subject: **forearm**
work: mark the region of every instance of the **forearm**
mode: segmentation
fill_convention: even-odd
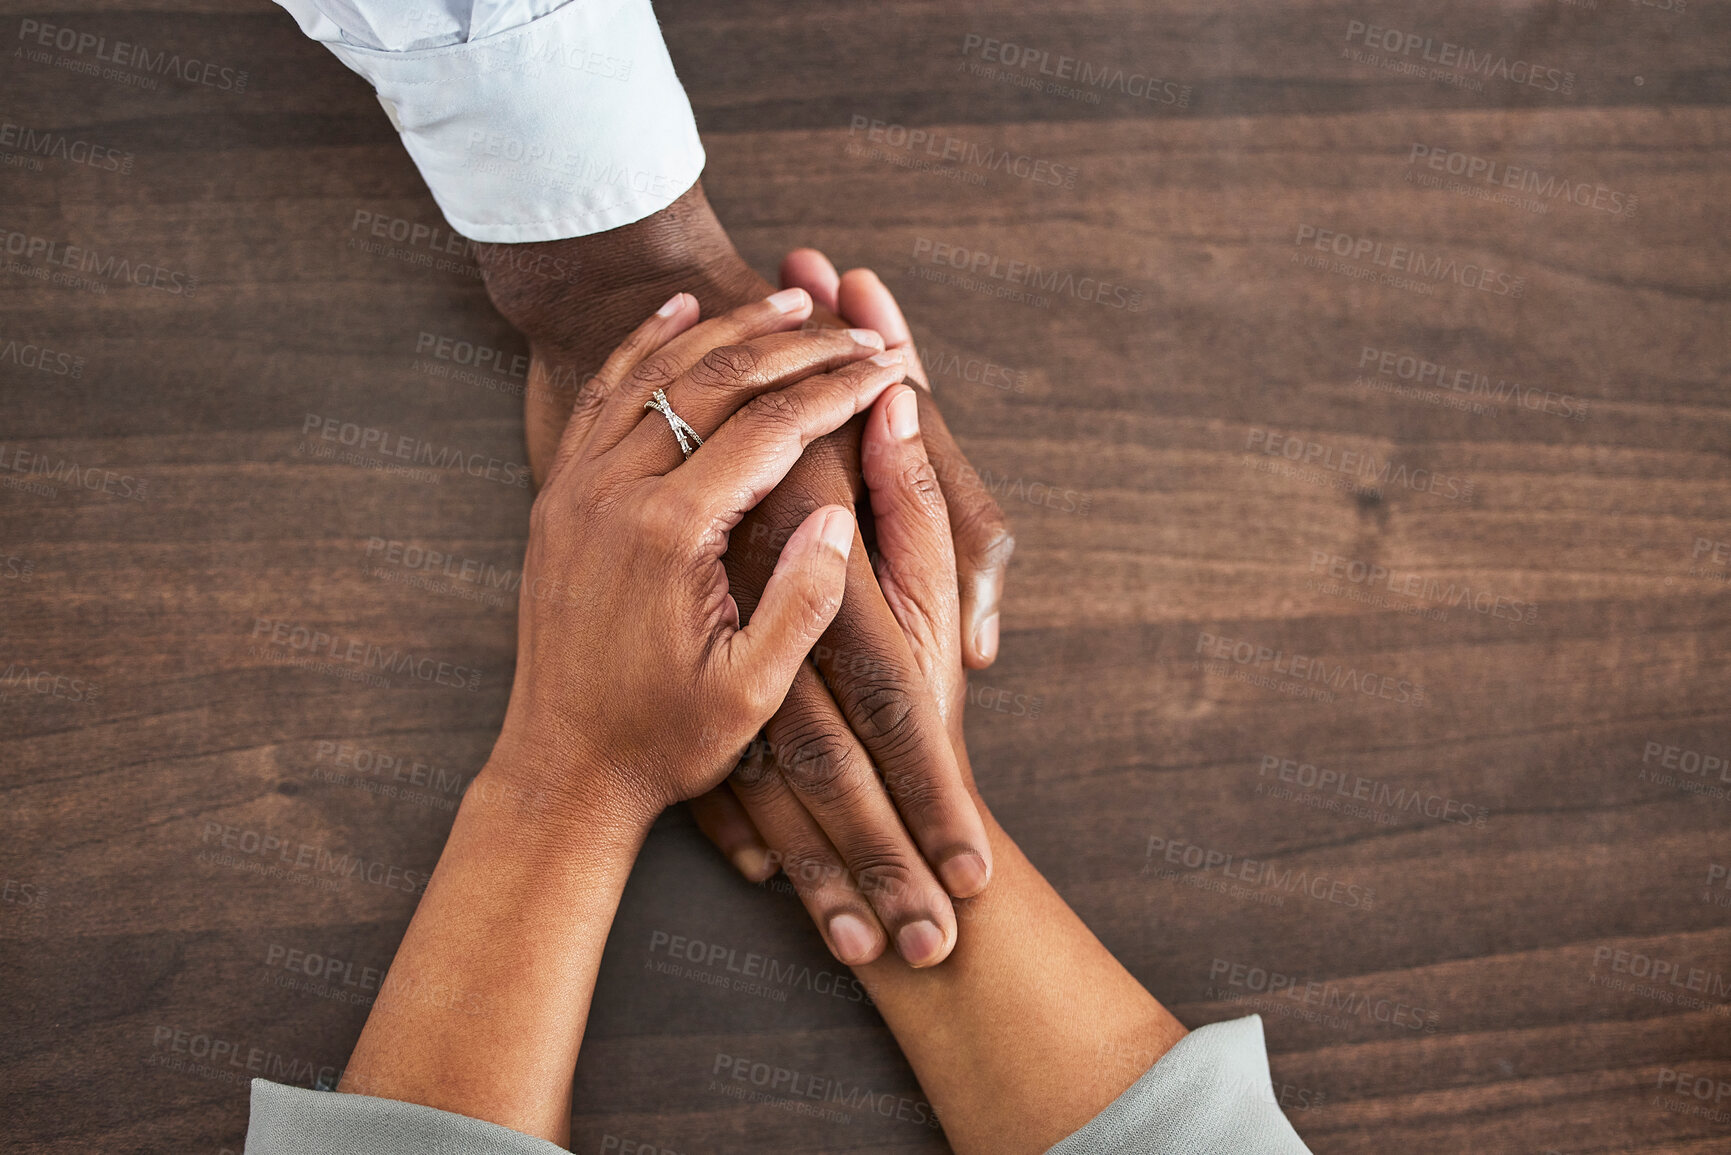
[[[417,1103],[498,1124],[562,1144],[568,1138],[573,1073],[605,940],[648,823],[605,812],[549,814],[535,794],[490,762],[464,799],[443,854],[394,960],[338,1090]]]
[[[942,966],[917,971],[890,957],[856,969],[913,1068],[958,1154],[1041,1152],[1087,1123],[1185,1035],[1185,1029],[1119,964],[1022,853],[981,802],[980,807],[995,854],[994,878],[982,897],[956,903],[960,934],[954,952]]]

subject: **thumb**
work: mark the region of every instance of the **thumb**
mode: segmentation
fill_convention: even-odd
[[[843,507],[831,505],[812,512],[786,543],[747,625],[728,639],[727,662],[745,685],[752,687],[754,700],[767,704],[761,717],[752,721],[760,726],[778,709],[802,661],[833,620],[842,602],[846,583],[847,561],[857,532],[852,514]]]

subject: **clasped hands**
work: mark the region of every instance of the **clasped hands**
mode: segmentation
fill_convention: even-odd
[[[790,257],[799,286],[705,320],[693,296],[681,292],[626,338],[580,393],[535,500],[520,608],[517,671],[503,733],[485,775],[512,778],[575,815],[611,814],[627,836],[640,835],[666,806],[691,799],[700,826],[746,876],[758,882],[783,869],[839,961],[861,966],[892,947],[914,967],[940,963],[957,942],[953,899],[977,895],[989,882],[993,862],[960,735],[965,663],[981,667],[996,655],[996,587],[1011,546],[999,513],[959,457],[926,393],[902,382],[924,380],[898,308],[879,280],[859,270],[841,279],[819,255]],[[644,406],[657,390],[704,441],[687,460],[663,415]],[[989,562],[958,578],[951,525],[973,541],[989,528]],[[993,611],[964,635],[963,603],[987,600]],[[838,312],[862,328],[828,328],[813,315]],[[541,590],[581,591],[571,596],[535,596]]]

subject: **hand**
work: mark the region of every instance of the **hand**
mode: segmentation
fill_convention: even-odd
[[[817,861],[771,853],[732,792],[713,793],[699,806],[699,821],[746,876],[759,881],[783,866],[839,960],[856,964],[876,958],[888,938],[916,966],[940,962],[955,944],[955,917],[948,895],[976,894],[990,877],[992,852],[943,731],[943,719],[927,696],[907,692],[917,681],[917,667],[859,548],[850,560],[849,594],[814,654],[824,677],[804,668],[768,731],[773,767],[827,832],[826,853]],[[483,262],[490,294],[501,311],[532,338],[525,422],[537,475],[552,461],[551,439],[566,421],[587,426],[607,388],[584,371],[596,362],[594,332],[611,324],[621,302],[670,283],[693,288],[701,299],[730,302],[758,280],[738,258],[696,187],[668,211],[621,230],[543,245],[500,246],[516,259]],[[821,439],[737,531],[725,564],[744,608],[767,579],[781,545],[813,509],[828,503],[852,505],[858,496],[857,429]],[[990,591],[993,613],[1009,546],[1001,515],[970,469],[952,473],[963,501],[977,497],[974,538],[998,542],[988,564],[1000,576],[973,587]],[[517,251],[530,249],[584,270],[583,297],[519,274],[537,264]],[[995,627],[972,633],[995,647]]]
[[[534,508],[521,592],[517,674],[503,731],[490,768],[556,800],[590,803],[597,795],[648,823],[666,805],[700,794],[722,780],[782,701],[802,661],[840,606],[856,528],[849,510],[831,505],[815,511],[790,535],[745,627],[721,562],[734,527],[785,477],[809,444],[857,414],[904,373],[901,355],[881,352],[875,333],[839,330],[790,332],[805,316],[765,301],[699,325],[695,300],[681,293],[631,335],[602,368],[594,419],[569,425]],[[687,460],[663,417],[642,407],[656,387],[704,440]]]
[[[781,861],[820,927],[844,916],[847,891],[858,887],[882,910],[896,889],[897,873],[860,865],[872,860],[870,824],[849,826],[826,812],[822,791],[843,789],[851,779],[843,772],[832,785],[807,772],[787,771],[788,752],[773,742],[795,710],[821,719],[829,706],[820,683],[802,673],[771,729],[772,749],[758,749],[727,786],[692,802],[699,827],[751,878],[753,863]],[[997,603],[1012,543],[995,503],[956,446],[935,407],[907,325],[893,297],[872,271],[858,268],[841,277],[823,254],[808,249],[791,252],[782,265],[782,282],[806,288],[819,302],[853,321],[864,318],[909,359],[908,378],[923,386],[914,401],[923,413],[922,470],[936,508],[948,518],[942,555],[949,568],[955,656],[978,668],[990,663],[997,646]],[[868,648],[831,639],[850,625],[844,609],[816,655],[830,684],[844,700],[848,685],[907,686],[925,663],[892,614],[875,615],[853,627],[871,640]],[[966,688],[959,663],[954,674],[938,684],[939,717],[953,737],[958,782],[972,794],[972,779],[960,743],[961,695]],[[836,951],[838,959],[856,965],[876,957],[876,950]],[[949,954],[948,921],[936,922],[946,940],[926,956],[936,962]],[[857,811],[877,801],[875,791],[857,790],[848,804]],[[796,804],[815,816],[823,834],[814,837],[810,818],[783,813]],[[989,605],[986,627],[963,630],[961,625]],[[784,842],[767,836],[766,826],[801,834]],[[919,943],[901,944],[904,958],[919,958]],[[978,889],[950,887],[950,894],[967,898]],[[969,514],[952,514],[950,496]],[[958,567],[955,555],[965,550],[972,556]],[[882,591],[887,599],[898,588],[893,580]],[[956,599],[958,568],[964,588]],[[890,916],[884,924],[907,927]],[[831,924],[832,950],[839,936]],[[860,579],[850,576],[850,592]]]

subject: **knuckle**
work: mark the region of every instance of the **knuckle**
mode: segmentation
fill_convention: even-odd
[[[994,499],[980,489],[969,499],[950,507],[952,531],[960,552],[970,555],[979,566],[997,566],[1007,564],[1015,549],[1015,541],[1003,512]]]
[[[911,818],[938,819],[945,811],[945,788],[932,774],[916,768],[894,768],[886,771],[884,780],[885,788],[902,812]]]
[[[801,840],[787,849],[781,856],[780,865],[784,874],[801,895],[811,895],[845,882],[848,876],[847,868],[825,847]]]
[[[641,363],[632,370],[631,379],[635,386],[634,393],[639,393],[646,399],[657,389],[664,389],[671,385],[677,378],[672,365],[664,356],[653,356]]]
[[[874,669],[854,680],[839,680],[835,686],[854,731],[883,765],[912,753],[920,742],[913,701],[906,687],[881,669]]]
[[[753,424],[777,433],[785,432],[796,433],[803,427],[803,420],[807,406],[797,393],[789,388],[761,394],[753,399],[747,407]]]
[[[909,906],[914,897],[927,889],[922,878],[923,872],[915,869],[904,855],[889,847],[872,847],[847,854],[848,862],[854,881],[862,895],[878,910]]]
[[[776,744],[779,768],[784,779],[799,793],[827,802],[844,802],[859,790],[859,776],[849,772],[854,760],[854,748],[851,736],[842,720],[817,717],[784,724],[779,731]]]
[[[935,469],[929,460],[921,456],[913,456],[903,463],[897,481],[900,488],[911,495],[924,507],[935,510],[943,510],[945,505],[941,487]]]
[[[750,345],[737,344],[716,347],[705,354],[694,368],[691,375],[699,384],[712,387],[731,386],[754,374],[762,363],[762,355]]]

